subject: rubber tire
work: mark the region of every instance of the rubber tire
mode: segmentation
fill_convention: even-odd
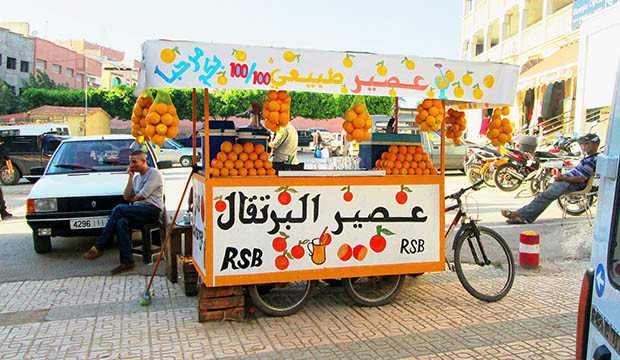
[[[187,156],[184,156],[180,158],[179,162],[182,167],[190,167],[192,164],[192,160],[191,158]]]
[[[514,258],[511,251],[506,242],[500,234],[489,228],[477,225],[479,232],[488,234],[497,241],[508,256],[509,265],[510,269],[509,274],[509,278],[502,292],[494,296],[490,296],[480,293],[469,284],[463,272],[460,260],[460,256],[461,250],[466,241],[469,231],[462,232],[457,240],[456,238],[455,240],[454,261],[455,269],[458,279],[469,294],[478,299],[487,302],[495,302],[506,296],[511,289],[514,282],[515,272]]]
[[[8,174],[6,178],[5,179],[4,172],[7,170],[5,165],[0,170],[1,173],[0,178],[0,182],[4,185],[16,185],[22,177],[21,173],[18,168],[14,167],[14,171],[11,177],[9,179]]]
[[[301,301],[293,307],[286,310],[281,310],[275,309],[268,304],[264,302],[261,296],[264,294],[265,284],[253,285],[248,286],[248,292],[251,298],[254,305],[265,314],[271,316],[277,316],[279,317],[291,315],[298,312],[305,304],[308,300],[313,291],[316,286],[317,281],[311,280],[306,289],[305,295]]]
[[[49,236],[40,236],[33,233],[33,241],[34,249],[36,253],[41,254],[47,253],[51,251],[51,237]]]
[[[481,174],[483,179],[486,186],[494,188],[496,185],[494,179],[494,173],[495,169],[493,166],[489,166],[485,172]]]
[[[357,293],[353,288],[352,284],[352,280],[358,278],[351,278],[343,279],[343,283],[344,289],[347,294],[355,304],[362,306],[369,307],[381,306],[390,303],[398,294],[402,288],[405,282],[406,275],[393,275],[398,277],[398,281],[396,286],[387,296],[382,298],[378,300],[369,300],[365,298],[360,297]]]
[[[579,216],[586,212],[587,208],[580,208],[579,210],[575,211],[567,209],[566,212],[568,215],[575,216]],[[588,196],[589,207],[591,208],[593,206],[594,200],[594,196],[590,195],[591,196]],[[563,210],[564,206],[561,201],[559,197],[556,201],[559,207]]]
[[[500,175],[501,170],[509,168],[512,168],[516,173],[517,169],[514,165],[513,165],[509,163],[505,163],[496,168],[494,174],[494,180],[497,187],[501,190],[505,192],[511,192],[517,189],[522,185],[523,181],[518,181],[517,185],[509,186],[505,186],[499,181]]]
[[[467,169],[466,174],[468,179],[471,184],[475,184],[478,180],[482,179],[482,177],[480,173],[481,167],[478,165],[470,165]]]

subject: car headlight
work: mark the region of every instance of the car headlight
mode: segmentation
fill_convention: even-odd
[[[27,204],[27,209],[29,213],[48,212],[54,212],[58,210],[57,205],[57,198],[44,198],[42,199],[28,199]]]

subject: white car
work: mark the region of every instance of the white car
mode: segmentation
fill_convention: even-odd
[[[42,176],[28,194],[26,219],[33,232],[34,249],[38,253],[45,253],[51,251],[51,238],[57,236],[71,236],[98,235],[102,230],[113,207],[126,202],[123,198],[122,193],[127,182],[127,171],[130,152],[141,148],[146,151],[149,166],[163,169],[172,167],[171,161],[159,161],[150,144],[143,147],[134,142],[133,136],[125,135],[104,135],[72,138],[64,140],[55,151],[46,168],[32,168],[33,172],[38,172]]]
[[[192,163],[192,155],[193,151],[191,147],[185,147],[177,142],[173,140],[169,139],[160,147],[159,146],[159,151],[155,150],[159,159],[164,160],[170,161],[174,164],[179,164],[184,167],[189,167]],[[200,150],[197,155],[198,159],[196,160],[199,161],[200,159]]]

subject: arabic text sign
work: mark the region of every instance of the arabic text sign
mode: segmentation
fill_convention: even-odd
[[[178,41],[153,40],[143,43],[143,63],[139,84],[140,88],[167,88],[260,89],[264,90],[277,89],[343,94],[435,98],[482,103],[501,104],[513,104],[517,84],[518,66],[493,63],[471,62],[409,56],[277,48]]]
[[[197,267],[205,274],[205,267],[204,262],[205,252],[205,216],[206,218],[205,207],[206,203],[205,196],[205,184],[202,180],[195,177],[192,179],[193,191],[193,217],[194,225],[192,233],[193,237],[192,254],[193,260]]]
[[[217,187],[213,188],[213,244],[213,273],[215,277],[221,276],[278,273],[295,271],[436,262],[440,261],[439,185],[371,185],[349,186],[335,185],[330,186],[270,187],[245,187],[241,188]]]

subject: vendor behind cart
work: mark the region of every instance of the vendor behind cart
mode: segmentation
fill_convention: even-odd
[[[280,162],[290,164],[297,164],[298,134],[296,130],[290,122],[286,126],[279,129],[276,133],[274,138],[269,145],[272,150],[272,162]]]

